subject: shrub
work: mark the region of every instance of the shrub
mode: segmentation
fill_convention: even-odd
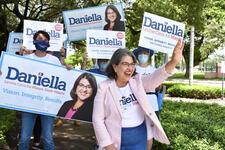
[[[5,135],[8,130],[9,132],[9,129],[13,127],[14,124],[16,119],[15,111],[4,109],[0,109],[0,147],[6,143]]]
[[[173,86],[176,85],[186,85],[184,83],[180,83],[172,82],[163,82],[163,85],[165,85],[167,89],[168,89]]]
[[[222,92],[221,88],[217,87],[211,87],[209,88],[208,86],[194,85],[191,86],[183,84],[174,84],[174,85],[169,87],[167,91],[170,96],[173,97],[191,98],[198,99],[213,99],[220,98],[222,97],[221,92]]]
[[[156,142],[155,141],[153,150],[213,150],[220,150],[224,149],[225,145],[225,137],[224,139],[225,131],[224,121],[225,113],[225,108],[216,104],[193,103],[177,102],[165,101],[163,109],[161,113],[161,118],[160,120],[165,131],[171,143],[170,145],[167,145]]]
[[[181,72],[173,74],[170,78],[169,76],[169,79],[188,79],[188,77],[185,77],[185,73]],[[194,73],[193,78],[196,79],[201,79],[199,80],[205,79],[205,77],[204,73],[200,72],[196,73]]]

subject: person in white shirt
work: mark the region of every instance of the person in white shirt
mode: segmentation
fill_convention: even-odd
[[[136,72],[141,74],[144,75],[150,74],[154,72],[157,69],[150,64],[150,60],[154,53],[154,51],[153,50],[142,47],[137,47],[133,52],[137,59],[139,63],[138,64],[136,67]],[[160,112],[157,100],[157,92],[158,91],[154,90],[147,93],[147,97],[149,101],[148,101],[152,107],[156,114],[159,119],[159,117]]]
[[[137,59],[139,63],[136,66],[136,72],[141,74],[144,75],[150,74],[154,72],[157,69],[150,64],[150,60],[154,53],[154,51],[153,50],[142,47],[139,46],[139,47],[134,50],[133,52]],[[159,120],[160,116],[160,112],[158,103],[157,98],[157,92],[156,90],[152,90],[152,91],[146,93],[148,100],[148,101],[155,112],[155,113]],[[153,141],[153,139],[151,142],[151,146]]]
[[[50,45],[49,46],[50,37],[48,33],[44,31],[38,31],[34,34],[33,38],[33,42],[36,48],[36,50],[32,53],[28,55],[23,56],[26,57],[40,61],[45,61],[43,62],[51,63],[57,65],[61,65],[61,64],[58,58],[47,53],[47,49]],[[21,120],[22,118],[21,134],[19,146],[19,150],[27,150],[29,149],[29,145],[30,139],[35,122],[38,115],[39,114],[28,113],[26,112],[22,112],[22,115]],[[53,131],[53,129],[54,117],[50,116],[40,115],[42,132],[43,145],[44,149],[53,150],[54,150]]]

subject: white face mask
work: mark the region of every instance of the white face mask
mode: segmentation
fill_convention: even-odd
[[[138,60],[140,64],[144,64],[148,62],[149,58],[149,55],[141,54],[138,55]]]

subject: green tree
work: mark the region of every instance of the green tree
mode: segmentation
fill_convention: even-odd
[[[195,26],[195,37],[194,66],[198,65],[202,61],[208,58],[211,53],[224,44],[224,36],[225,28],[224,30],[225,16],[225,5],[223,0],[215,0],[217,1],[209,0],[204,0],[200,1],[196,0],[189,0],[185,1],[179,0],[167,0],[163,1],[159,0],[138,0],[126,9],[126,15],[127,39],[127,46],[131,48],[138,46],[138,41],[140,34],[143,15],[144,12],[149,12],[161,16],[182,22],[186,24],[186,30],[184,39],[185,41],[185,46],[183,54],[185,59],[186,65],[186,75],[190,74],[189,73],[189,62],[190,28],[191,24]]]
[[[111,2],[113,1],[101,0],[65,0],[67,1],[61,0],[5,0],[0,2],[0,17],[1,21],[0,26],[0,48],[1,46],[0,52],[6,49],[7,39],[8,41],[9,32],[15,31],[16,32],[22,32],[24,19],[31,20],[36,20],[54,22],[58,22],[63,23],[62,11],[90,7],[99,5],[103,3]],[[78,59],[87,55],[85,55],[86,50],[85,46],[86,46],[84,41],[77,41],[79,42],[74,42],[72,43],[78,47],[79,47],[80,51],[74,55],[77,55],[72,59],[73,65],[80,64],[84,69],[86,64],[88,64],[87,62],[82,60],[87,60],[86,58],[84,59]],[[77,60],[73,60],[76,59],[77,57]]]

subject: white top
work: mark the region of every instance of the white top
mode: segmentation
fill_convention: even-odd
[[[136,72],[142,74],[149,74],[155,71],[157,69],[155,68],[150,65],[149,65],[146,67],[142,67],[138,65],[136,67]],[[151,105],[154,111],[158,111],[159,110],[158,106],[157,97],[155,94],[147,94],[147,98],[150,100],[148,101],[150,105]],[[156,91],[152,91],[150,92],[154,92]]]
[[[57,65],[61,65],[61,64],[58,58],[55,56],[48,54],[47,55],[43,57],[39,57],[34,54],[36,53],[31,53],[33,54],[25,55],[25,57],[26,57],[37,60],[50,63]]]
[[[122,127],[135,127],[143,123],[144,119],[144,113],[139,104],[136,98],[133,93],[132,93],[130,88],[128,84],[124,87],[120,88],[118,88],[119,92],[121,95],[121,99],[119,100],[121,108],[122,108]]]

